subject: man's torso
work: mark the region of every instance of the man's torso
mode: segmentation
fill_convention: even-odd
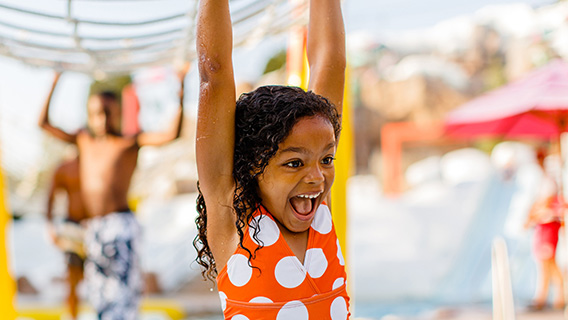
[[[115,212],[128,210],[127,195],[133,173],[136,166],[139,148],[134,137],[121,137],[117,136],[93,137],[84,130],[78,135],[77,142],[80,155],[80,173],[82,198],[90,216],[100,216]]]

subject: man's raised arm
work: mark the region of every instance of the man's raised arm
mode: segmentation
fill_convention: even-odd
[[[61,72],[56,72],[53,80],[52,85],[45,103],[40,115],[39,122],[39,126],[44,130],[60,140],[70,143],[76,143],[76,135],[68,133],[52,125],[49,120],[49,110],[51,103],[52,97],[58,82],[61,75]]]
[[[179,102],[176,114],[169,127],[164,132],[156,132],[140,133],[137,137],[137,142],[139,146],[149,146],[147,145],[158,146],[168,143],[180,137],[183,123],[185,83],[185,79],[190,66],[189,62],[186,62],[182,67],[177,70],[177,76],[180,84],[179,93]]]

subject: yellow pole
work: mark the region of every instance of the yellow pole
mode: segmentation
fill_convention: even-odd
[[[16,292],[16,285],[11,275],[9,268],[9,259],[7,249],[8,244],[6,231],[10,225],[10,217],[8,213],[6,202],[6,194],[4,180],[1,168],[0,170],[0,314],[2,318],[8,320],[14,320],[16,316],[14,305]]]
[[[335,180],[332,189],[332,198],[331,203],[335,228],[340,245],[345,259],[347,256],[347,225],[348,221],[347,210],[347,179],[352,175],[353,152],[353,136],[351,110],[351,102],[349,68],[347,68],[344,95],[342,118],[342,126],[341,137],[336,155],[335,170]]]

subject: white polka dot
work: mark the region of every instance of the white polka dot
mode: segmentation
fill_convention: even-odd
[[[266,297],[260,296],[254,298],[249,301],[251,303],[272,303],[274,302],[270,299]]]
[[[304,280],[306,275],[306,271],[298,265],[298,259],[294,256],[288,256],[281,259],[277,264],[275,268],[275,276],[278,283],[282,286],[286,288],[294,288],[299,286]]]
[[[318,278],[322,276],[325,272],[327,268],[328,264],[327,260],[324,253],[322,249],[318,248],[315,248],[306,250],[305,258],[307,269],[308,272],[312,278]]]
[[[347,307],[346,300],[342,297],[338,297],[332,302],[330,310],[331,318],[333,320],[343,320],[347,319],[348,312]]]
[[[309,315],[308,311],[306,307],[302,302],[298,301],[292,301],[285,304],[278,313],[276,320],[309,320]]]
[[[344,257],[343,256],[339,242],[338,238],[336,243],[337,245],[337,256],[339,260],[340,265],[343,266],[345,265]]]
[[[225,293],[221,291],[219,291],[219,293],[221,304],[222,311],[225,311],[226,307],[226,301],[227,297]]]
[[[342,286],[345,282],[344,278],[342,277],[338,278],[334,281],[334,282],[332,286],[332,290],[334,290]]]
[[[232,317],[231,320],[248,320],[250,319],[243,315],[236,315]]]
[[[258,222],[258,226],[260,229],[259,233],[257,234],[257,238],[261,240],[264,246],[269,246],[273,244],[278,240],[280,232],[278,227],[276,223],[269,217],[264,215],[261,220],[261,216],[259,215],[254,218],[253,226]],[[254,233],[254,229],[249,226],[249,235],[253,242],[259,245],[259,244],[253,237]]]
[[[328,207],[322,204],[317,210],[313,221],[311,227],[321,234],[326,234],[330,232],[332,228],[332,222],[331,213]]]
[[[252,275],[252,268],[248,265],[248,261],[247,257],[241,254],[234,254],[229,260],[227,264],[227,272],[230,282],[237,287],[241,287],[245,285],[250,279]]]

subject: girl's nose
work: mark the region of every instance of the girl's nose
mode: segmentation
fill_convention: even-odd
[[[306,182],[314,184],[323,182],[325,179],[323,172],[319,165],[315,165],[311,167],[310,168],[305,178]]]

